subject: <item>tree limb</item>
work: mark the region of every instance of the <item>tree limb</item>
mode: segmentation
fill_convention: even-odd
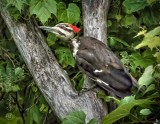
[[[97,119],[99,123],[104,115],[107,113],[107,109],[103,102],[99,99],[96,97],[95,93],[91,91],[84,93],[79,96],[77,94],[72,87],[69,79],[65,71],[61,69],[61,68],[57,62],[57,61],[50,49],[47,45],[45,41],[43,36],[35,25],[31,23],[27,22],[15,22],[11,17],[6,9],[2,8],[1,3],[0,1],[0,11],[3,18],[19,50],[29,70],[33,77],[35,82],[39,88],[45,98],[57,116],[61,119],[69,112],[75,110],[80,110],[84,111],[87,115],[87,121],[93,118]]]

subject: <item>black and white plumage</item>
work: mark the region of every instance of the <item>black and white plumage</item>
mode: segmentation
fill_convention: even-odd
[[[81,71],[85,73],[88,77],[94,81],[96,81],[99,86],[110,92],[112,92],[117,96],[121,98],[130,95],[130,91],[133,85],[137,84],[136,83],[135,79],[128,73],[121,62],[115,54],[108,48],[106,46],[104,43],[96,39],[91,37],[87,37],[73,38],[73,34],[79,32],[79,29],[76,27],[67,23],[60,23],[54,27],[50,27],[42,26],[40,28],[47,30],[53,33],[66,40],[70,39],[73,49],[73,55],[75,58],[77,64]]]
[[[133,85],[135,85],[135,81],[136,82],[132,76],[127,72],[123,65],[115,54],[107,48],[105,44],[98,40],[94,38],[90,37],[81,37],[78,39],[72,39],[74,57],[76,58],[76,62],[77,64],[80,68],[88,77],[97,82],[97,84],[105,89],[105,90],[113,92],[116,96],[120,97],[124,97],[125,96],[130,95],[130,91]]]

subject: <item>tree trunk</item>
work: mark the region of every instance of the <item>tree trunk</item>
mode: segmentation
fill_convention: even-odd
[[[91,91],[84,93],[79,96],[77,94],[73,89],[71,85],[70,81],[65,71],[61,69],[61,68],[57,62],[57,61],[50,49],[47,45],[42,34],[41,34],[36,25],[30,22],[25,22],[21,23],[19,22],[15,22],[11,17],[7,11],[1,6],[1,1],[0,3],[0,11],[3,18],[7,26],[10,31],[13,38],[24,60],[36,83],[43,95],[46,99],[48,103],[54,111],[57,116],[61,119],[64,118],[65,115],[74,110],[81,110],[85,112],[87,117],[86,118],[87,122],[88,121],[93,118],[96,118],[98,121],[100,123],[103,116],[107,113],[107,109],[105,104],[101,100],[96,97],[95,93]],[[100,5],[98,0],[97,2],[97,6],[101,6],[103,3],[103,1]],[[102,38],[102,36],[97,35],[100,37],[98,38]],[[104,41],[106,37],[102,39]],[[105,31],[105,28],[102,29]],[[85,32],[87,31],[85,28]],[[85,21],[84,24],[86,25]],[[100,27],[99,32],[101,29]]]
[[[105,43],[107,40],[107,22],[106,24],[107,20],[107,15],[109,8],[109,7],[111,0],[82,0],[83,18],[84,31],[84,35],[86,36],[90,36],[95,38]]]

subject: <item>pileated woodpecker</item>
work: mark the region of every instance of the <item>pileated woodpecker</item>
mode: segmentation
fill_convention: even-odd
[[[126,97],[124,96],[130,95],[130,91],[132,87],[136,82],[135,80],[124,67],[123,65],[116,55],[108,48],[106,46],[104,43],[94,38],[86,36],[84,37],[74,38],[74,35],[80,31],[80,29],[75,26],[72,25],[67,23],[61,23],[59,24],[58,24],[53,27],[44,26],[40,26],[41,29],[51,32],[55,34],[59,37],[65,40],[71,40],[71,43],[73,47],[73,55],[75,58],[77,64],[81,71],[85,73],[90,79],[97,82],[97,84],[106,90],[110,92],[112,92],[117,96],[121,98]]]

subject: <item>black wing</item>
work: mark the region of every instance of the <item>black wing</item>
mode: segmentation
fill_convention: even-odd
[[[113,52],[108,49],[105,44],[101,42],[94,38],[88,37],[83,37],[78,40],[80,40],[80,44],[76,57],[77,63],[80,67],[82,71],[84,71],[91,79],[95,81],[102,87],[107,90],[114,92],[117,96],[122,97],[127,96],[125,95],[130,95],[130,90],[133,85],[135,82],[133,78],[125,69],[120,61]]]

